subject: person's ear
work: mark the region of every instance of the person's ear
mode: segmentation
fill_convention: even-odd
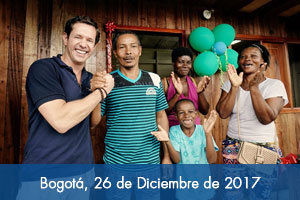
[[[260,65],[260,71],[265,71],[266,69],[267,63],[265,62],[261,64]]]
[[[62,37],[63,39],[64,44],[66,47],[68,40],[68,36],[66,32],[64,32]]]
[[[139,45],[139,52],[140,50],[139,56],[143,55],[142,54],[142,47],[143,46]]]
[[[175,117],[178,121],[179,120],[178,117],[178,115],[176,111],[175,113]]]
[[[113,50],[113,53],[116,58],[117,58],[117,55],[116,50]]]

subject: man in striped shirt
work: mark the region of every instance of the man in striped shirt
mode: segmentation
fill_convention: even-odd
[[[157,124],[168,131],[168,121],[165,110],[168,106],[164,94],[161,82],[160,77],[156,74],[139,69],[139,58],[142,52],[142,48],[139,39],[135,33],[129,31],[120,33],[114,38],[113,45],[113,52],[120,64],[120,68],[111,73],[115,81],[115,85],[101,106],[101,115],[107,115],[107,133],[105,139],[105,147],[104,162],[108,164],[160,164],[160,144],[150,132],[157,131]],[[161,163],[171,163],[167,149],[164,147],[165,155]]]

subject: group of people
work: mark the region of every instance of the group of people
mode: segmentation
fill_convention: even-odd
[[[67,21],[63,35],[65,50],[63,54],[50,58],[41,59],[33,63],[28,72],[26,83],[26,88],[29,112],[29,135],[24,152],[24,163],[56,164],[71,163],[94,163],[94,158],[90,133],[90,129],[96,126],[104,115],[106,115],[107,132],[105,138],[105,151],[103,159],[106,164],[169,164],[173,163],[192,164],[216,163],[218,148],[212,136],[212,131],[219,114],[222,119],[230,117],[227,136],[223,143],[223,151],[224,163],[238,164],[236,157],[241,141],[246,141],[266,146],[275,151],[281,152],[275,145],[276,133],[274,121],[283,107],[288,103],[287,95],[283,83],[279,80],[267,78],[264,74],[270,63],[270,56],[268,50],[260,44],[252,44],[243,49],[239,54],[238,63],[242,71],[239,75],[233,65],[228,65],[228,81],[223,84],[221,96],[215,110],[210,111],[209,118],[200,123],[200,113],[204,115],[208,114],[209,106],[204,93],[210,81],[210,77],[194,78],[190,76],[193,59],[193,53],[189,48],[179,47],[172,51],[172,61],[174,69],[170,76],[162,79],[155,73],[143,71],[139,67],[139,59],[142,53],[142,47],[138,36],[130,31],[118,33],[113,40],[113,53],[120,64],[120,68],[109,74],[104,71],[93,74],[85,70],[85,62],[92,54],[100,38],[100,33],[96,22],[85,16],[77,16]],[[162,144],[164,155],[160,160],[160,144]]]
[[[96,22],[85,16],[77,16],[67,21],[63,36],[65,52],[54,57],[42,59],[33,63],[28,72],[26,84],[29,112],[29,137],[25,148],[24,163],[93,163],[93,152],[89,130],[99,123],[104,114],[107,118],[107,133],[105,139],[105,147],[104,162],[110,164],[160,164],[160,140],[163,144],[164,156],[161,163],[172,163],[170,157],[174,163],[192,163],[188,161],[182,161],[195,153],[186,154],[190,149],[185,142],[190,139],[200,140],[191,137],[195,131],[208,147],[201,149],[206,153],[208,162],[213,164],[216,160],[215,148],[216,149],[211,132],[217,117],[216,111],[212,111],[209,118],[200,124],[200,114],[207,115],[209,110],[209,105],[205,97],[204,92],[210,82],[210,78],[205,76],[200,79],[191,77],[190,72],[192,68],[193,53],[189,48],[179,47],[172,51],[172,61],[174,69],[170,76],[162,79],[156,74],[139,69],[139,59],[142,53],[142,47],[138,36],[130,31],[118,33],[113,41],[113,52],[120,64],[120,68],[110,74],[105,72],[98,72],[93,75],[85,70],[85,63],[92,53],[101,36]],[[270,56],[268,50],[260,44],[252,44],[241,50],[238,61],[242,71],[239,75],[233,65],[228,64],[228,74],[229,80],[222,86],[222,93],[216,108],[221,118],[230,118],[227,137],[223,142],[224,163],[238,163],[232,155],[237,153],[239,141],[246,141],[274,147],[276,136],[274,121],[282,108],[288,103],[286,92],[283,83],[279,80],[267,78],[263,75],[270,63]],[[181,155],[185,151],[186,158]]]

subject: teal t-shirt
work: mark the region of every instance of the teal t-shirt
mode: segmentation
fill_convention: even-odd
[[[186,136],[183,132],[179,124],[170,128],[170,139],[173,146],[176,151],[180,152],[180,163],[178,164],[208,164],[207,158],[206,155],[206,138],[204,130],[202,126],[203,125],[196,125],[194,132],[191,137]],[[216,151],[218,151],[218,147],[215,142],[213,138],[212,137],[214,145]]]

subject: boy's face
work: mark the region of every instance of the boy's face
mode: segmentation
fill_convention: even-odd
[[[182,126],[187,129],[192,128],[193,128],[195,124],[196,114],[195,108],[193,104],[190,102],[183,102],[178,105],[176,113],[176,116],[179,121],[181,125]]]

